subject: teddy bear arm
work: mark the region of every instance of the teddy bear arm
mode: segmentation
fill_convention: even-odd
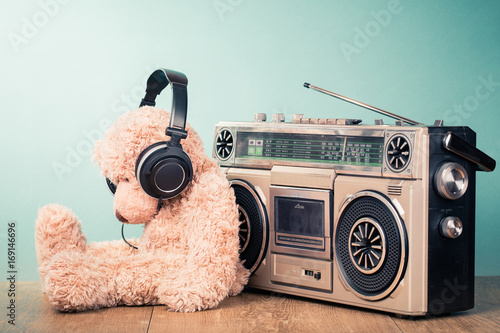
[[[81,230],[81,224],[76,215],[70,209],[59,204],[50,204],[40,208],[35,223],[35,242],[36,256],[39,268],[42,286],[45,278],[46,266],[54,256],[61,252],[74,251],[82,253],[86,251],[87,240]]]
[[[203,191],[199,191],[200,201],[193,197],[186,203],[191,207],[183,207],[185,214],[184,219],[189,220],[188,227],[189,231],[188,250],[186,265],[174,275],[167,276],[165,280],[160,287],[160,302],[169,306],[170,310],[185,312],[189,312],[216,307],[219,302],[230,294],[237,293],[241,288],[234,285],[237,279],[239,255],[238,224],[237,211],[231,196],[223,197],[219,195],[213,201],[208,202],[207,198],[214,197],[208,195]],[[210,205],[213,209],[204,209],[205,205]],[[244,275],[239,281],[245,280]],[[218,205],[222,205],[219,210]]]

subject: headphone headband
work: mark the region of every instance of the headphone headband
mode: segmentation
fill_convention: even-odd
[[[148,79],[147,82],[146,94],[140,103],[140,107],[145,105],[152,106],[156,105],[155,100],[157,95],[170,83],[172,87],[173,94],[171,115],[169,125],[166,130],[166,135],[172,137],[172,143],[177,144],[183,139],[187,137],[187,133],[185,129],[187,113],[187,78],[183,73],[167,69],[162,68],[153,72]]]
[[[193,169],[190,157],[182,148],[180,141],[187,137],[186,125],[187,107],[187,77],[182,73],[175,71],[161,68],[153,72],[147,80],[146,93],[139,106],[156,106],[155,99],[170,82],[173,94],[170,122],[165,134],[171,137],[169,142],[164,141],[158,142],[148,147],[139,154],[135,167],[135,177],[139,184],[146,194],[158,200],[157,211],[161,208],[162,201],[174,197],[184,191],[193,178]],[[110,180],[106,179],[109,188],[114,195],[117,188]],[[122,224],[122,239],[133,248],[138,249],[125,240]]]

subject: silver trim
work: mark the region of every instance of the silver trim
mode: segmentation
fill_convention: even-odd
[[[399,264],[399,268],[393,281],[389,287],[383,292],[374,296],[367,296],[359,293],[353,289],[342,272],[339,262],[338,253],[335,254],[336,262],[340,277],[344,285],[350,289],[350,291],[360,298],[371,301],[379,300],[385,298],[393,292],[401,281],[406,259],[406,244],[404,243],[406,240],[403,223],[395,207],[385,197],[378,193],[373,191],[366,190],[355,193],[347,198],[342,205],[338,216],[340,217],[347,206],[354,200],[360,197],[366,196],[375,198],[379,200],[384,204],[385,204],[395,218],[402,244],[401,245],[401,260]],[[338,225],[338,221],[335,221],[335,234]],[[335,240],[336,235],[334,235]]]
[[[160,145],[157,146],[150,150],[144,155],[142,157],[139,161],[139,164],[137,169],[140,174],[140,171],[145,161],[153,154],[158,150],[168,148],[167,143],[165,142]],[[156,178],[154,181],[157,188],[162,192],[168,194],[173,192],[180,188],[182,186],[183,180],[176,189],[169,191],[165,191],[160,188],[156,182]],[[181,169],[183,173],[183,179],[184,181],[185,177],[185,172],[183,168],[179,166]],[[145,190],[144,189],[141,184],[139,180],[139,184],[143,190]],[[156,167],[156,163],[152,168]],[[156,198],[156,197],[151,196],[151,197]],[[146,190],[145,193],[147,193]]]
[[[166,143],[157,146],[149,151],[144,155],[142,157],[139,161],[139,166],[138,164],[137,171],[138,169],[139,173],[142,168],[142,166],[148,157],[155,152],[160,149],[164,149],[167,147],[167,143],[165,142]],[[146,149],[148,149],[147,147]]]
[[[294,134],[316,134],[348,136],[361,136],[384,137],[385,129],[373,126],[366,126],[338,125],[312,124],[280,123],[252,123],[240,122],[228,123],[222,122],[217,126],[219,129],[233,127],[239,132],[285,133]]]
[[[150,155],[160,149],[164,149],[167,147],[167,143],[165,142],[162,144],[157,146],[153,149],[150,150],[144,155],[142,157],[139,161],[138,167],[137,168],[139,174],[141,170],[144,163]],[[139,179],[137,179],[139,183],[139,184],[146,194],[147,194]],[[148,194],[151,197],[157,199],[157,198]],[[147,149],[150,147],[146,148]]]

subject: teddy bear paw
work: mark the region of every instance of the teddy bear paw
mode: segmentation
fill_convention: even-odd
[[[80,223],[75,215],[70,209],[58,204],[50,204],[39,209],[37,219],[35,223],[35,242],[38,265],[41,267],[47,263],[56,253],[69,250],[84,251],[86,246],[86,238],[82,233]]]

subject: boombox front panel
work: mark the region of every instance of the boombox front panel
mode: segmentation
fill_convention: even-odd
[[[264,207],[266,236],[260,247],[262,253],[253,267],[249,285],[256,288],[410,315],[436,314],[464,310],[473,307],[474,259],[475,169],[472,164],[443,149],[443,137],[449,130],[475,145],[475,133],[468,128],[447,127],[341,126],[327,128],[314,125],[222,123],[215,127],[214,156],[232,182],[247,182]],[[296,236],[290,230],[283,235],[276,232],[273,190],[285,199],[288,193],[301,193],[301,189],[311,192],[330,193],[331,202],[324,205],[306,205],[306,209],[331,206],[329,230],[323,235],[307,234]],[[469,187],[463,196],[457,199],[444,198],[436,188],[437,170],[446,162],[461,164],[468,175]],[[454,239],[445,237],[441,229],[443,220],[450,216],[458,218],[464,223],[463,235]],[[364,210],[349,221],[342,215],[347,207]],[[350,223],[341,238],[337,239],[337,233],[346,222]],[[360,198],[360,206],[350,205],[351,198]],[[374,157],[369,152],[374,147],[383,151]],[[283,200],[286,208],[292,210],[291,200]],[[373,210],[387,210],[384,216],[375,214]],[[322,161],[329,156],[335,161]],[[329,244],[331,251],[322,250]],[[373,246],[366,247],[367,242],[373,242]],[[375,202],[375,209],[367,209]],[[297,246],[297,241],[308,245]],[[284,240],[292,242],[289,248]],[[375,147],[369,144],[372,137]],[[362,256],[364,250],[370,256]]]

